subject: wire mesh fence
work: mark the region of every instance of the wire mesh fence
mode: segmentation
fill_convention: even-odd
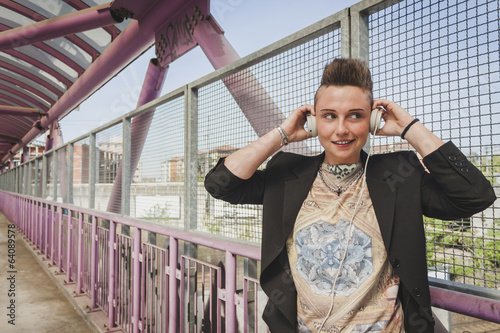
[[[72,200],[75,205],[82,207],[90,208],[89,202],[90,184],[90,140],[88,137],[78,141],[73,144],[73,169],[72,171],[73,175],[72,180],[73,200]]]
[[[138,124],[139,128],[149,125],[149,131],[146,127],[147,137],[141,154],[137,164],[132,182],[130,204],[130,216],[171,226],[183,227],[184,166],[184,99],[180,97],[167,102],[156,109],[153,114],[148,115],[151,119],[150,123],[134,117],[132,123]]]
[[[499,22],[498,1],[436,1],[404,1],[369,16],[370,54],[370,65],[374,82],[374,97],[393,100],[399,103],[442,139],[453,141],[488,178],[498,193],[500,170],[500,83]],[[500,220],[498,203],[486,210],[467,219],[448,221],[426,218],[425,223],[427,235],[428,263],[435,276],[494,289],[500,289]],[[392,151],[409,148],[398,137],[377,139],[375,144],[379,150]]]
[[[292,110],[304,104],[311,104],[325,65],[334,58],[340,56],[340,28],[338,28],[256,64],[199,89],[198,145],[200,150],[206,152],[206,157],[200,166],[203,175],[216,165],[219,159],[227,156],[238,149],[257,139],[259,135],[272,129],[288,116]],[[262,213],[260,205],[231,205],[220,200],[213,199],[206,191],[202,191],[198,205],[198,228],[205,231],[247,241],[260,242]],[[314,139],[300,144],[292,144],[287,147],[290,151],[311,155],[320,152],[319,142]],[[239,83],[238,88],[233,85],[234,81]]]

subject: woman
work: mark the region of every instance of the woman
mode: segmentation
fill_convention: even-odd
[[[205,186],[213,197],[237,204],[263,204],[263,224],[261,285],[269,298],[263,317],[273,332],[368,332],[433,332],[434,321],[431,311],[427,275],[425,241],[422,215],[443,219],[454,219],[468,217],[488,207],[496,198],[491,186],[485,178],[451,142],[445,143],[398,105],[388,100],[373,100],[371,74],[363,62],[351,59],[337,59],[326,66],[321,83],[315,97],[315,106],[304,105],[292,112],[282,124],[252,143],[222,160],[206,175]],[[368,158],[362,148],[368,140],[371,109],[383,107],[385,124],[376,135],[399,136],[408,141],[424,160],[426,171],[413,151],[376,155]],[[307,113],[315,114],[319,140],[324,149],[324,154],[312,157],[280,152],[268,162],[265,171],[256,169],[285,144],[307,139],[310,135],[304,128]]]

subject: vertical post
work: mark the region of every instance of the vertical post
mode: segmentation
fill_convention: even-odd
[[[128,216],[130,215],[130,192],[131,180],[132,174],[130,169],[131,167],[131,118],[124,118],[122,123],[123,129],[123,142],[122,169],[121,210],[122,214]]]
[[[351,58],[351,28],[350,11],[348,8],[343,10],[340,22],[341,42],[341,57],[346,58]]]
[[[77,265],[77,273],[76,277],[77,281],[77,294],[81,294],[82,292],[82,273],[84,253],[84,249],[83,228],[83,214],[80,212],[78,212],[78,222],[77,235],[78,239],[77,246],[77,260],[78,258]]]
[[[244,276],[256,279],[258,278],[258,261],[254,259],[244,258]],[[256,302],[254,307],[248,307],[248,303],[244,303],[245,307],[244,315],[247,317],[244,321],[246,328],[248,324],[253,325],[253,323],[248,321],[248,317],[255,318],[256,316],[257,304]],[[243,293],[243,297],[248,297],[248,290]],[[248,282],[246,282],[244,288],[248,289],[247,288]],[[255,326],[252,327],[255,329]],[[252,292],[254,291],[249,291]]]
[[[356,9],[358,7],[352,6],[350,11],[350,49],[351,57],[354,58],[363,60],[367,64],[369,64],[369,16]],[[367,140],[363,148],[367,153],[370,149],[370,140]]]
[[[51,222],[52,226],[51,231],[51,238],[50,242],[51,250],[51,265],[53,266],[55,263],[54,252],[55,232],[55,225],[56,219],[55,210],[55,206],[53,205],[51,205]]]
[[[27,186],[28,185],[26,194],[30,196],[32,195],[32,178],[34,161],[30,161],[27,165],[28,165],[27,182]]]
[[[71,143],[68,146],[68,155],[67,176],[67,201],[69,204],[73,204],[73,178],[74,156],[74,145],[75,144]]]
[[[141,263],[142,259],[141,248],[141,230],[137,226],[134,231],[133,248],[133,275],[132,298],[132,319],[133,333],[139,333],[140,313],[140,301]]]
[[[59,272],[62,272],[62,264],[63,258],[62,254],[63,240],[63,209],[60,207],[58,207],[59,213],[58,211],[59,220],[58,218],[59,222],[58,228],[59,232],[57,239],[58,243],[58,258],[57,262],[59,269],[58,267]]]
[[[38,158],[34,160],[34,178],[35,176],[34,183],[34,191],[33,195],[37,197],[40,197],[39,186],[40,177],[39,176],[40,169],[39,165],[40,163],[40,159]]]
[[[96,134],[91,132],[89,140],[89,178],[89,208],[95,208],[95,193],[96,171],[96,167],[95,167],[98,162],[96,156],[97,151],[96,150]]]
[[[186,231],[197,230],[197,223],[198,171],[198,90],[187,85],[185,92],[185,144],[184,186],[184,228]],[[197,258],[197,245],[190,242],[184,242],[184,255]],[[181,279],[181,283],[188,283],[190,287],[189,290],[196,290],[196,275],[191,276],[190,269],[186,281]],[[192,306],[187,308],[189,311],[188,318],[195,318],[196,309]],[[194,293],[189,296],[189,304],[196,304]],[[185,330],[191,332],[194,327],[194,324],[188,324],[190,328]]]
[[[22,193],[26,195],[29,195],[28,188],[29,190],[29,180],[28,176],[29,172],[29,162],[23,164],[23,169],[24,173],[23,180],[24,180],[23,191]]]
[[[46,198],[47,194],[47,167],[48,163],[47,158],[47,154],[44,154],[42,158],[42,164],[41,173],[42,177],[41,184],[41,198],[44,199]]]
[[[32,227],[31,238],[32,243],[36,245],[37,234],[38,230],[37,215],[38,217],[37,211],[38,207],[38,203],[35,203],[35,201],[32,201],[32,205],[33,204],[30,210],[32,215],[31,218],[31,223]]]
[[[97,254],[98,250],[97,248],[98,244],[97,225],[97,220],[95,216],[92,216],[92,220],[91,243],[91,262],[90,273],[91,285],[90,287],[91,309],[96,309],[97,299],[96,295],[97,291],[97,273],[98,275],[97,266]]]
[[[15,187],[14,191],[15,193],[19,193],[19,167],[17,167],[14,169],[15,177]]]
[[[53,226],[53,222],[49,217],[49,211],[48,206],[50,205],[45,205],[44,214],[46,229],[45,236],[44,234],[45,240],[44,239],[45,247],[45,256],[47,257],[49,254],[49,232],[52,230]]]
[[[67,282],[69,283],[72,279],[72,264],[73,236],[72,238],[73,231],[72,210],[68,209],[67,214],[68,214],[67,233],[67,252],[66,250],[67,256],[66,260],[67,268],[66,272],[67,274]]]
[[[184,149],[185,153],[184,178],[184,195],[185,199],[184,210],[185,215],[184,228],[186,231],[195,230],[197,229],[197,203],[198,181],[198,94],[197,89],[187,86],[185,93],[185,145]]]
[[[178,240],[170,236],[169,243],[169,309],[168,320],[169,326],[168,333],[177,333],[177,320],[178,314],[177,310],[179,305],[177,295],[178,297],[177,288],[177,278],[178,252]]]
[[[115,309],[115,256],[115,250],[116,228],[116,224],[114,221],[110,221],[109,238],[109,257],[108,261],[109,265],[108,270],[109,274],[108,279],[108,327],[110,328],[114,327]]]
[[[369,62],[369,22],[368,15],[360,11],[355,9],[357,7],[353,6],[350,12],[350,27],[351,37],[350,41],[351,51],[351,56],[354,58],[360,59],[364,61],[368,64]]]
[[[13,170],[9,173],[11,173],[11,191],[14,192],[15,192],[16,188],[16,170],[14,169],[10,169]],[[13,167],[14,163],[13,164],[12,160],[10,165]]]
[[[45,229],[45,228],[43,216],[43,206],[44,204],[40,202],[41,203],[37,203],[36,209],[37,213],[36,221],[39,229],[38,238],[37,236],[38,246],[42,252],[43,250],[43,244],[44,246],[43,237]]]
[[[58,160],[59,150],[53,150],[52,155],[52,170],[53,170],[52,174],[53,194],[53,201],[57,203],[58,190],[57,192],[58,176],[58,168],[59,170]]]
[[[35,235],[35,229],[34,216],[36,213],[35,209],[34,208],[29,210],[29,223],[30,229],[29,227],[29,232],[28,236],[30,241],[33,242]]]
[[[225,279],[226,285],[225,284],[226,289],[225,293],[226,305],[225,307],[226,311],[226,332],[236,332],[236,306],[235,302],[236,284],[236,259],[234,255],[226,250],[226,256],[225,265],[226,275]]]

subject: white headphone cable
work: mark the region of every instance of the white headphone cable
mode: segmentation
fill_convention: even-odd
[[[372,142],[370,146],[368,155],[365,164],[362,180],[362,187],[354,210],[350,221],[347,241],[346,242],[346,247],[335,278],[332,288],[332,295],[331,304],[329,309],[318,331],[320,333],[324,326],[327,320],[330,316],[333,309],[334,303],[335,289],[337,281],[341,271],[342,266],[346,258],[348,250],[348,246],[352,237],[351,233],[352,233],[353,220],[356,213],[364,191],[366,182],[366,176],[368,161],[371,155],[373,146],[375,142],[375,135],[373,134]]]

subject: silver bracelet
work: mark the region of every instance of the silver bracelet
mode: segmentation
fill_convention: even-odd
[[[284,131],[281,127],[280,125],[276,125],[275,129],[276,128],[277,128],[281,136],[281,146],[284,146],[289,144],[289,139],[287,135],[286,135]]]

